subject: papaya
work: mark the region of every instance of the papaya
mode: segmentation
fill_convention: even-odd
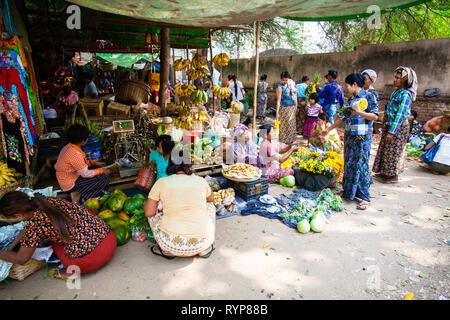
[[[117,217],[111,217],[113,218],[106,219],[105,222],[107,224],[112,228],[114,228],[118,226],[126,226],[126,222],[124,220],[120,219]]]
[[[88,199],[85,203],[85,207],[89,208],[93,210],[97,213],[101,206],[101,205],[99,200],[94,198],[90,198],[92,199]]]
[[[106,194],[108,195],[104,195],[99,199],[100,205],[101,206],[103,206],[105,203],[111,196],[110,194]]]
[[[116,226],[111,228],[113,229],[112,230],[115,234],[117,238],[117,245],[119,246],[123,245],[128,242],[128,241],[130,237],[129,233],[126,227],[124,226]]]
[[[122,211],[118,213],[117,216],[120,219],[126,222],[127,221],[129,220],[129,216],[123,211]]]
[[[119,194],[120,195],[114,195],[109,198],[107,202],[108,204],[109,209],[110,209],[117,212],[121,210],[122,210],[123,207],[126,200],[123,196]]]
[[[124,196],[126,197],[125,193],[121,190],[119,189],[115,189],[111,194],[111,196],[115,196],[119,195]]]
[[[102,220],[105,220],[111,218],[116,217],[116,213],[115,213],[111,210],[108,209],[108,210],[101,211],[98,215]]]

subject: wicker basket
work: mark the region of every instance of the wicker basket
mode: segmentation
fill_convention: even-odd
[[[44,261],[39,261],[34,259],[30,259],[29,261],[22,265],[17,264],[13,264],[9,272],[9,278],[20,281],[22,281],[27,277],[37,271],[44,267],[47,263]]]
[[[115,101],[121,103],[125,104],[134,105],[140,103],[146,103],[150,100],[151,94],[151,90],[150,86],[142,81],[132,80],[126,80],[121,82],[115,97]]]
[[[20,187],[21,188],[25,186],[25,178],[20,178],[17,182],[10,184],[5,185],[0,187],[0,198],[4,196],[3,195],[11,191],[15,191],[16,189]]]

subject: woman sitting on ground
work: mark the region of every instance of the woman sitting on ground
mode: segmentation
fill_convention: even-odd
[[[434,174],[443,174],[448,175],[450,172],[450,127],[447,128],[447,133],[442,133],[438,135],[426,146],[425,146],[423,150],[426,151],[435,145],[439,143],[439,148],[434,157],[433,161],[427,165]]]
[[[321,149],[325,151],[333,151],[339,153],[341,152],[343,146],[342,142],[339,137],[339,135],[336,129],[331,130],[326,136],[321,136],[321,132],[325,130],[332,125],[327,121],[327,117],[325,113],[320,113],[318,116],[318,121],[311,130],[311,134],[310,141],[311,145]]]
[[[281,168],[280,164],[284,162],[289,158],[291,154],[299,149],[298,145],[294,143],[289,145],[284,144],[274,139],[274,131],[272,125],[261,125],[259,135],[262,142],[261,142],[259,154],[261,163],[259,167],[262,169],[264,175],[269,178],[269,182],[277,181],[287,175],[292,175],[294,171],[290,168]]]
[[[418,115],[416,111],[412,110],[408,120],[410,124],[410,128],[408,140],[415,136],[420,138],[423,137],[424,133],[423,127],[421,125],[417,118]]]
[[[212,191],[206,180],[191,173],[191,165],[181,163],[181,157],[173,160],[181,164],[171,163],[167,170],[169,176],[158,180],[152,188],[146,201],[144,209],[157,244],[151,248],[153,254],[162,256],[168,259],[172,259],[176,256],[181,257],[189,257],[198,255],[203,258],[208,258],[214,249],[215,229],[215,208],[213,204],[214,196]],[[162,212],[158,212],[158,201],[162,201]]]
[[[105,163],[91,160],[87,160],[86,156],[81,148],[85,146],[89,137],[89,129],[84,126],[75,124],[71,126],[68,130],[66,134],[69,143],[61,150],[56,163],[54,167],[56,171],[56,175],[60,188],[65,192],[70,193],[73,202],[77,202],[99,196],[109,185],[110,180],[109,176],[110,172],[108,168],[101,168]],[[98,168],[90,170],[90,166]]]
[[[34,252],[41,242],[49,242],[55,254],[65,268],[72,266],[78,266],[81,273],[88,273],[98,269],[109,261],[114,254],[117,244],[117,238],[108,225],[88,209],[61,199],[51,197],[47,198],[36,197],[32,198],[20,191],[13,191],[5,194],[0,201],[0,213],[9,223],[28,221],[24,228],[8,249],[0,252],[0,259],[17,264],[23,264],[30,260]],[[66,280],[70,275],[64,269],[60,270],[56,268],[49,273],[52,277]]]
[[[156,180],[167,176],[166,170],[169,164],[169,160],[173,149],[175,144],[170,135],[161,135],[156,138],[155,144],[158,148],[150,154],[149,161],[154,161],[156,165],[157,171],[157,175]]]

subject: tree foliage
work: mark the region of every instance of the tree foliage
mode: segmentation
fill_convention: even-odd
[[[305,38],[302,33],[302,22],[292,21],[280,18],[275,18],[260,22],[260,48],[265,49],[270,49],[287,46],[291,49],[295,50],[299,53],[303,53],[303,43]],[[232,57],[237,57],[239,51],[242,47],[250,45],[254,46],[255,42],[255,23],[244,25],[245,30],[219,30],[214,33],[214,38],[217,46],[229,52]]]
[[[319,23],[325,33],[325,37],[328,43],[334,51],[350,51],[364,40],[370,43],[382,43],[389,42],[410,41],[426,39],[443,38],[450,36],[449,15],[449,2],[444,0],[435,0],[405,9],[400,9],[386,13],[381,16],[380,28],[374,29],[369,28],[369,18],[356,20],[323,22]],[[320,47],[325,49],[325,44],[320,45]]]

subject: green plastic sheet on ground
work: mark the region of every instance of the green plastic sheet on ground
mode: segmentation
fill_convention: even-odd
[[[345,20],[366,17],[374,13],[367,9],[374,5],[380,9],[380,13],[397,8],[404,8],[426,2],[422,0],[380,0],[376,1],[370,0],[316,0],[312,1],[304,0],[249,0],[245,1],[237,0],[185,0],[181,1],[165,0],[68,0],[73,3],[96,10],[103,11],[135,18],[178,25],[201,27],[214,27],[234,25],[269,19],[276,17],[286,17],[296,20]]]
[[[142,60],[154,61],[155,60],[157,55],[153,55],[150,53],[143,53],[135,54],[129,53],[131,54],[125,53],[97,53],[96,55],[101,58],[116,65],[127,68],[131,68],[132,64],[136,63]]]

